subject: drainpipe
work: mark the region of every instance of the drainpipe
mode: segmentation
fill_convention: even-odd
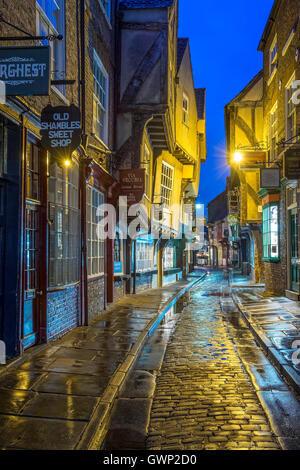
[[[80,0],[80,92],[81,121],[82,135],[82,144],[80,147],[81,152],[80,165],[80,174],[79,189],[80,197],[81,219],[81,324],[85,327],[88,323],[88,288],[87,269],[86,220],[86,160],[88,156],[86,152],[87,143],[86,126],[86,84],[85,79],[86,75],[85,58],[85,48],[86,44],[85,37],[85,0]]]

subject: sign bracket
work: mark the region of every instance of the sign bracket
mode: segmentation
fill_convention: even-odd
[[[0,37],[0,41],[16,41],[37,40],[46,40],[50,41],[59,40],[63,40],[63,35],[60,34],[56,35],[38,36],[34,36],[30,33],[4,19],[3,14],[0,13],[0,23],[4,23],[9,26],[22,33],[26,35],[24,36],[16,36]]]

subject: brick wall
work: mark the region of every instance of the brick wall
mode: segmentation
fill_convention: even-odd
[[[79,307],[80,291],[79,286],[73,286],[64,290],[48,293],[47,300],[47,340],[50,341],[58,338],[62,336],[72,329],[79,325]]]
[[[96,317],[104,310],[105,306],[105,282],[104,276],[100,278],[95,280],[88,280],[88,317],[89,321]]]

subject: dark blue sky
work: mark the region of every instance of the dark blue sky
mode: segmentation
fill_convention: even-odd
[[[207,143],[208,151],[207,162],[201,166],[200,187],[200,201],[206,204],[225,189],[226,177],[230,172],[226,165],[225,146],[224,106],[240,92],[262,67],[262,53],[257,52],[257,47],[273,4],[273,0],[180,0],[179,37],[189,37],[194,71],[195,87],[207,87]]]

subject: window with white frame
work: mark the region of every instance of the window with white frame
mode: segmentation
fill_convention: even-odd
[[[65,45],[65,0],[36,0],[36,28],[38,36],[56,35],[60,34],[63,35],[63,40],[57,40],[48,42],[47,40],[41,42],[45,45],[50,45],[51,53],[51,78],[54,80],[62,80],[66,78],[66,56]],[[57,85],[56,88],[58,88],[61,93],[65,94],[65,85]]]
[[[50,287],[64,285],[79,281],[80,277],[80,249],[79,240],[80,236],[79,225],[80,218],[78,188],[79,186],[79,166],[77,161],[73,157],[72,164],[68,167],[61,167],[55,162],[50,161],[49,170],[49,187],[48,191],[49,205],[49,283]]]
[[[100,4],[102,7],[108,20],[110,21],[111,7],[110,2],[111,4],[111,0],[99,0]]]
[[[174,175],[174,168],[166,163],[162,161],[161,182],[161,204],[164,204],[170,207],[172,200],[173,181]]]
[[[107,145],[108,121],[108,75],[98,55],[94,49],[93,68],[94,83],[93,98],[93,132]]]
[[[263,256],[264,260],[271,261],[277,261],[279,258],[279,209],[278,204],[269,204],[263,208]]]
[[[184,92],[183,97],[183,123],[187,125],[188,125],[189,121],[189,99],[188,97]]]
[[[94,188],[88,185],[87,188],[87,212],[86,216],[87,222],[87,251],[88,273],[88,277],[93,277],[98,276],[104,274],[104,266],[105,244],[104,240],[99,239],[97,232],[97,222],[98,224],[97,210],[100,205],[104,204],[104,196],[101,192]]]
[[[175,247],[170,247],[166,246],[164,250],[163,261],[163,265],[164,269],[170,269],[174,268],[175,262]]]
[[[271,112],[270,115],[270,158],[272,162],[276,157],[277,153],[277,130],[278,110],[276,105]]]
[[[269,52],[269,74],[271,77],[273,73],[277,68],[277,60],[278,52],[277,37],[275,37]]]
[[[141,168],[145,168],[145,192],[146,196],[150,197],[150,172],[151,156],[149,148],[147,144],[145,143],[143,147],[142,159],[141,164]]]
[[[295,91],[293,87],[294,79],[294,75],[293,77],[288,84],[286,88],[286,138],[287,140],[291,140],[295,137],[296,133],[296,106],[293,101],[293,95]]]
[[[137,240],[136,243],[136,268],[137,272],[143,272],[152,270],[154,265],[154,246],[153,242],[143,241]]]

